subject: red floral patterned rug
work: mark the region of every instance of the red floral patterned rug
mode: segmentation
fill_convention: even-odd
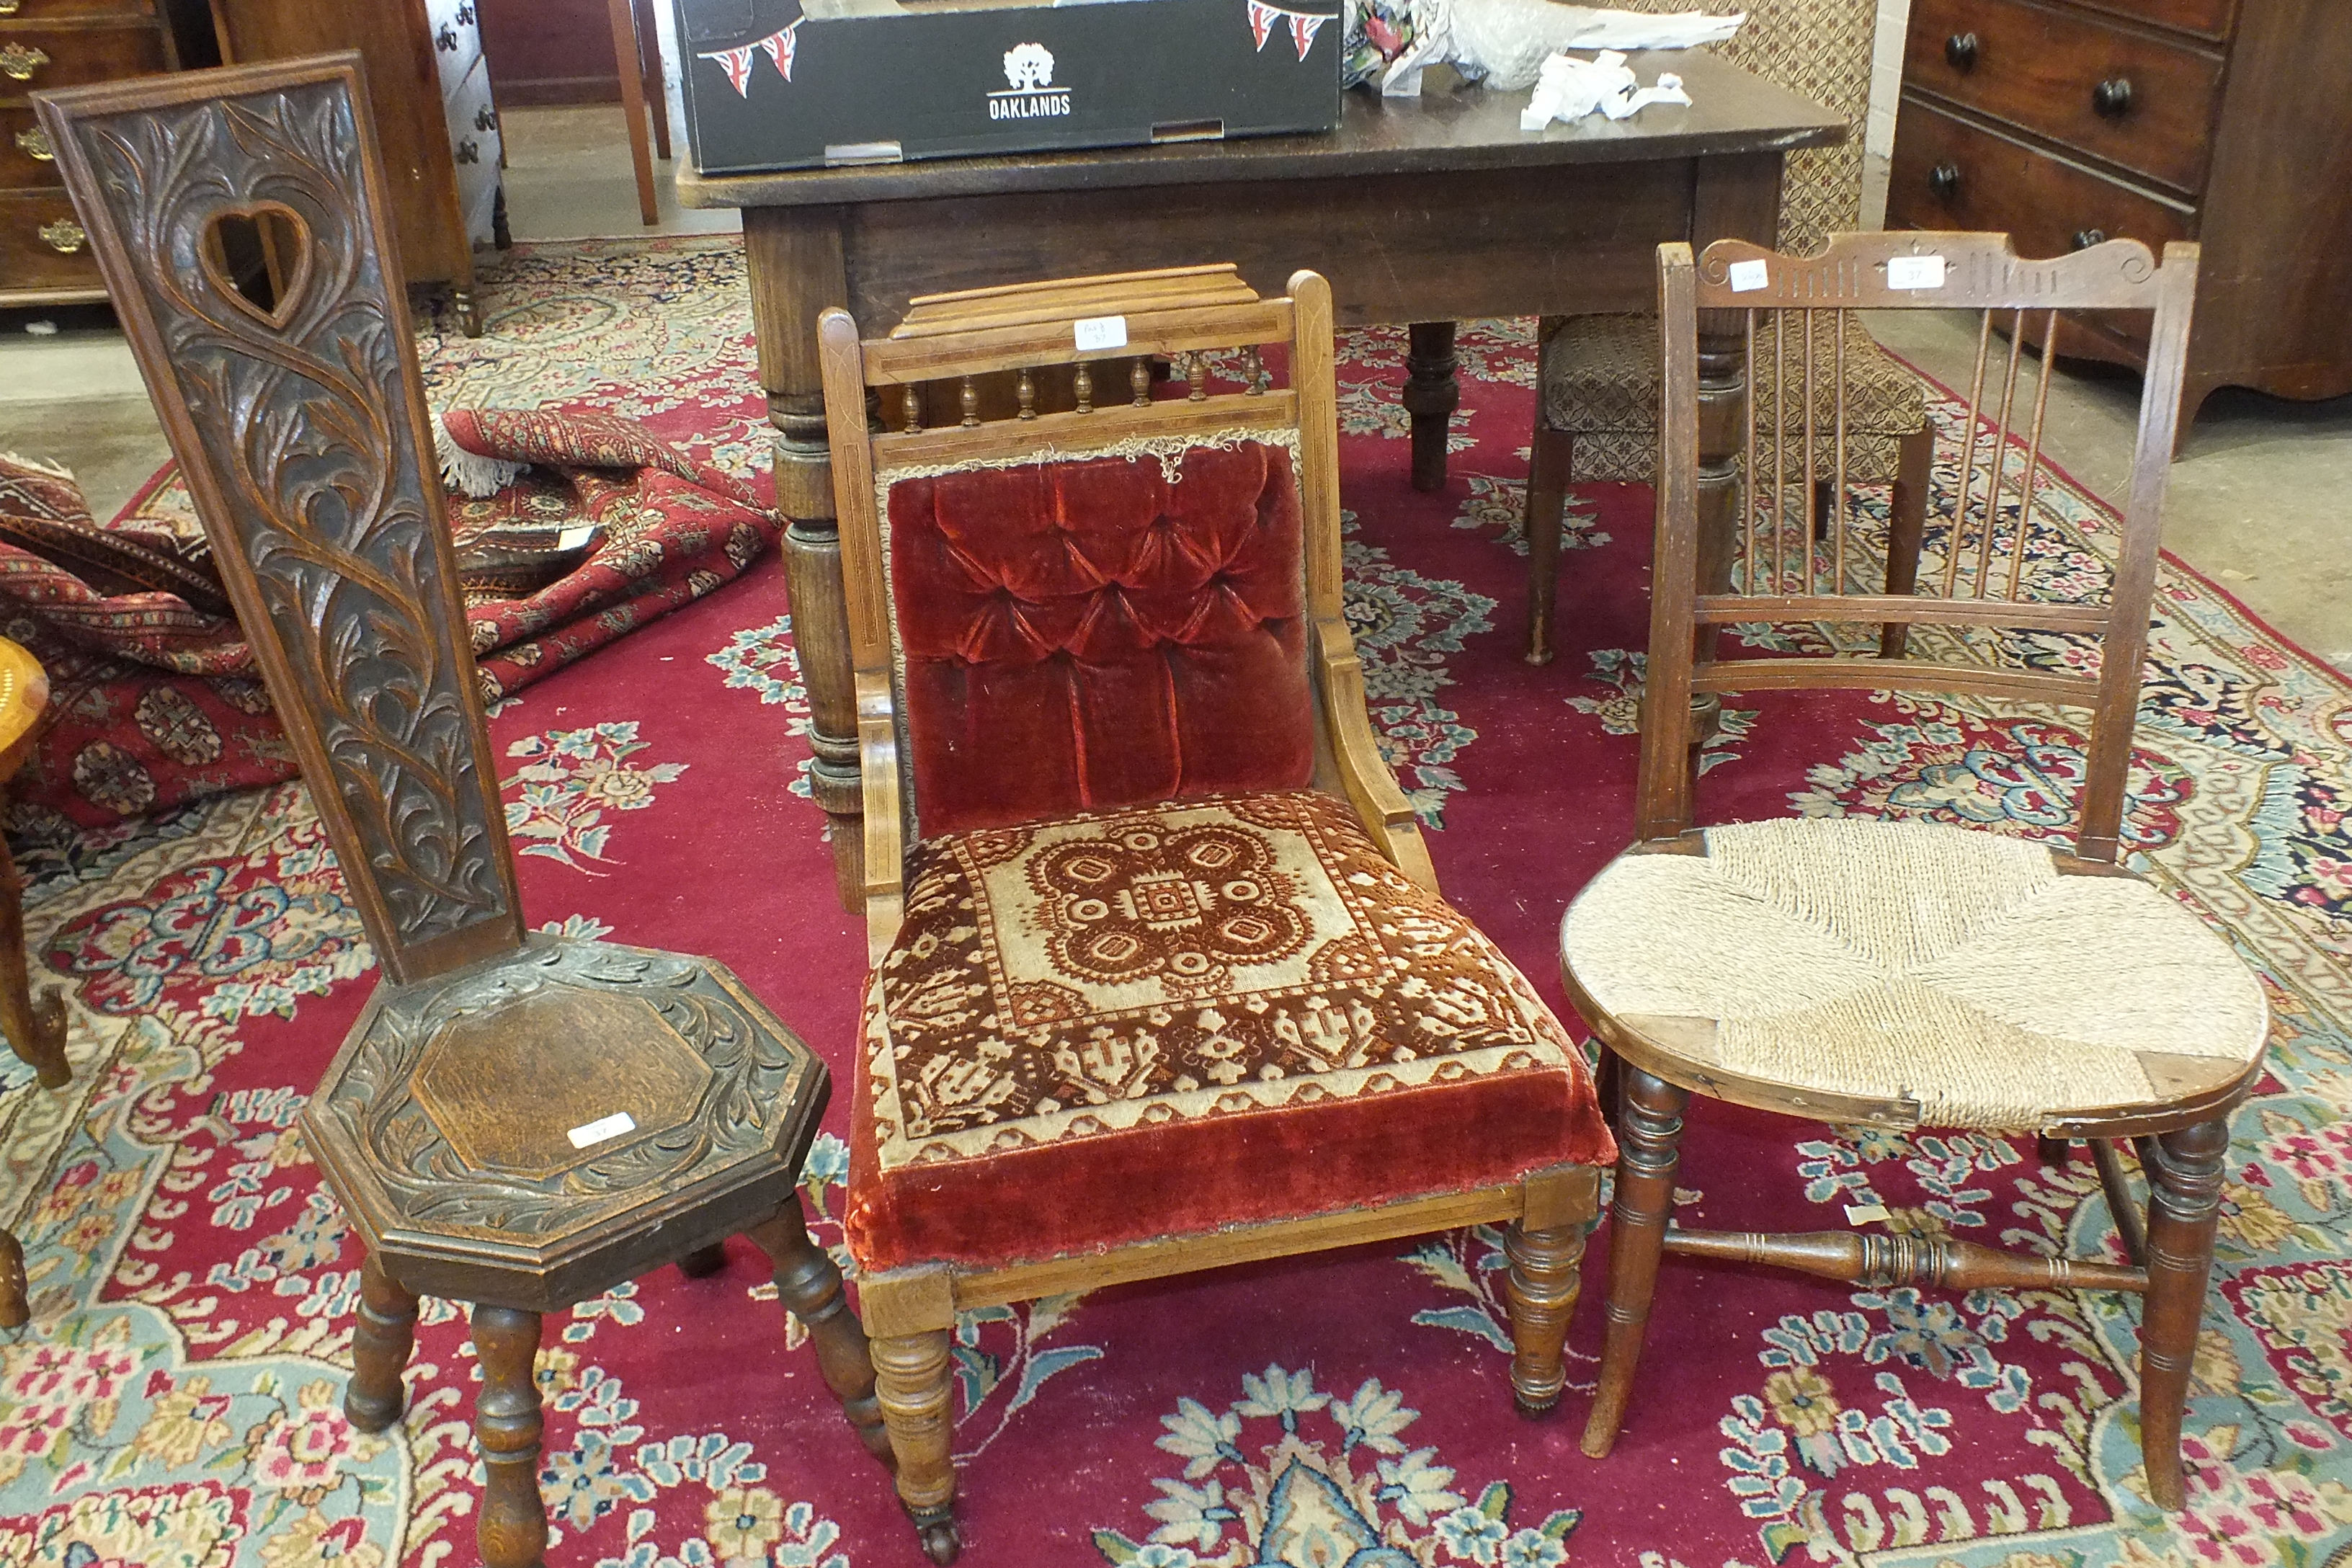
[[[1616,1455],[1596,1465],[1575,1451],[1585,1394],[1542,1424],[1510,1415],[1493,1234],[1467,1233],[971,1313],[959,1330],[957,1414],[969,1563],[1538,1568],[1573,1560],[1656,1568],[1843,1561],[1968,1566],[2329,1563],[2352,1538],[2352,994],[2351,688],[2191,574],[2167,568],[2132,789],[2134,863],[2226,931],[2272,985],[2274,1075],[2237,1115],[2221,1246],[2190,1406],[2190,1511],[2167,1519],[2145,1500],[2134,1426],[2136,1300],[2067,1292],[1939,1296],[1668,1263],[1643,1377]],[[356,1244],[288,1128],[373,979],[371,957],[300,788],[279,785],[102,831],[19,814],[35,952],[70,995],[75,1083],[47,1094],[11,1062],[0,1107],[0,1215],[27,1243],[37,1321],[0,1349],[0,1563],[52,1567],[470,1563],[478,1471],[465,1422],[476,1372],[460,1309],[428,1301],[404,1423],[380,1438],[353,1434],[339,1414],[356,1294]],[[1628,836],[1648,531],[1645,490],[1598,486],[1579,498],[1561,589],[1562,657],[1546,670],[1518,661],[1524,546],[1517,532],[1534,373],[1524,323],[1468,328],[1453,483],[1433,497],[1407,488],[1398,332],[1342,341],[1349,589],[1377,716],[1450,892],[1558,1003],[1552,930],[1566,899]],[[806,716],[780,572],[770,564],[500,704],[492,722],[532,921],[719,956],[846,1075],[864,936],[833,901],[828,854],[801,786]],[[617,1568],[751,1563],[837,1568],[919,1562],[882,1473],[855,1446],[745,1245],[715,1279],[658,1273],[551,1321],[542,1362],[553,1563]],[[426,344],[443,402],[561,404],[644,416],[740,475],[765,460],[738,248],[657,240],[519,248],[490,282],[488,335]],[[2064,717],[2023,708],[1861,697],[1808,707],[1773,694],[1732,715],[1700,787],[1706,817],[1851,812],[1925,816],[2025,835],[2049,830],[2082,757]],[[1687,1205],[1712,1225],[1819,1228],[1874,1202],[1911,1230],[2096,1250],[2105,1208],[2092,1173],[1982,1135],[1855,1135],[1700,1105],[1686,1142]],[[2110,515],[2063,486],[2039,495],[2038,570],[2091,572]],[[824,1239],[838,1241],[844,1094],[805,1177]],[[1574,1381],[1589,1390],[1599,1315],[1589,1296],[1571,1333]]]

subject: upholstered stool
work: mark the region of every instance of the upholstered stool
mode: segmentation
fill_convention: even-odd
[[[1549,664],[1566,488],[1598,481],[1650,482],[1656,468],[1661,379],[1660,337],[1655,316],[1609,313],[1548,320],[1539,352],[1539,405],[1528,495],[1529,663]],[[1817,432],[1835,425],[1836,386],[1843,376],[1846,433],[1845,474],[1848,484],[1893,485],[1889,569],[1901,573],[1893,557],[1916,563],[1932,448],[1921,378],[1880,349],[1857,321],[1848,320],[1842,363],[1835,332],[1816,325],[1812,369]],[[1751,395],[1760,406],[1772,406],[1780,375],[1802,374],[1802,322],[1791,322],[1784,343],[1759,327],[1749,373]],[[1826,529],[1837,456],[1826,437],[1815,440],[1816,510]],[[1774,471],[1774,433],[1758,430],[1756,482],[1769,482]],[[1804,461],[1801,436],[1793,430],[1783,468],[1788,483],[1801,481]]]

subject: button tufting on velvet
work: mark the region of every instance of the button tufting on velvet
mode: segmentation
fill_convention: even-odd
[[[926,834],[992,826],[1055,814],[1240,789],[1302,787],[1312,779],[1313,727],[1305,656],[1302,531],[1287,452],[1247,444],[1187,452],[1173,483],[1156,461],[1077,459],[898,480],[888,493],[890,573],[901,648],[917,812]]]

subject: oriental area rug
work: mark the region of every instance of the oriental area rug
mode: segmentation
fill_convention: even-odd
[[[2234,1117],[2220,1243],[2189,1410],[2189,1510],[2167,1517],[2148,1503],[2137,1450],[2137,1299],[2093,1293],[1877,1290],[1669,1258],[1625,1435],[1602,1463],[1577,1452],[1598,1350],[1602,1226],[1570,1338],[1570,1394],[1547,1422],[1511,1414],[1496,1234],[1471,1231],[970,1313],[957,1331],[955,1420],[971,1568],[1403,1568],[1860,1563],[1922,1568],[2323,1568],[2352,1540],[2352,686],[2174,563],[2158,594],[2127,828],[2132,863],[2225,934],[2264,978],[2276,1020],[2267,1080]],[[374,979],[372,956],[302,788],[283,784],[98,830],[17,812],[34,954],[71,1010],[74,1082],[49,1093],[10,1060],[0,1110],[0,1215],[26,1243],[36,1321],[0,1346],[0,1563],[53,1568],[469,1565],[481,1474],[467,1423],[478,1374],[461,1308],[426,1301],[402,1424],[369,1437],[343,1421],[360,1253],[291,1124]],[[1340,344],[1348,594],[1383,743],[1424,819],[1444,887],[1559,1007],[1554,929],[1568,898],[1629,838],[1649,551],[1648,491],[1601,485],[1574,498],[1555,665],[1523,664],[1521,505],[1534,395],[1532,323],[1465,326],[1452,482],[1433,496],[1408,488],[1400,331],[1354,332]],[[499,703],[491,724],[531,923],[719,957],[848,1079],[866,939],[837,904],[819,815],[805,797],[807,711],[781,571],[771,554],[733,582]],[[551,1319],[541,1360],[552,1563],[589,1568],[919,1568],[886,1475],[856,1447],[750,1247],[738,1241],[715,1278],[661,1271]],[[518,247],[488,279],[485,337],[426,336],[436,404],[617,412],[762,487],[767,451],[739,247],[700,239]],[[2082,766],[2081,734],[2063,712],[1988,703],[1771,693],[1738,700],[1706,756],[1701,820],[1852,813],[1927,818],[2029,837],[2055,831]],[[1698,1100],[1684,1148],[1685,1214],[1717,1227],[1840,1228],[1847,1205],[1880,1205],[1901,1230],[2097,1255],[2109,1226],[2094,1171],[1981,1134],[1891,1136],[1771,1119]],[[2037,493],[2034,551],[2053,569],[2094,572],[2116,524],[2097,499],[2064,484]],[[803,1178],[819,1239],[839,1243],[846,1087]]]

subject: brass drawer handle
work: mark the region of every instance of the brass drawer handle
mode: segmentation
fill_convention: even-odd
[[[79,252],[87,241],[87,232],[74,220],[61,219],[42,226],[38,231],[39,237],[53,249],[61,254],[71,255]]]
[[[1945,58],[1952,68],[1964,72],[1972,69],[1978,61],[1979,44],[1978,37],[1972,31],[1950,36],[1947,40],[1944,48]]]
[[[0,16],[16,15],[21,8],[22,0],[0,0]]]
[[[496,128],[498,121],[495,114],[491,108],[485,105],[478,108],[474,120],[475,128],[478,131],[488,132]]]
[[[1943,200],[1949,201],[1957,195],[1961,182],[1961,172],[1956,164],[1944,162],[1933,167],[1927,174],[1927,183],[1933,194]]]
[[[2129,111],[2133,101],[2133,89],[2128,78],[2119,76],[2098,82],[2092,90],[2091,100],[2094,112],[2104,118],[2119,119]]]
[[[16,80],[29,81],[39,68],[50,62],[50,57],[41,49],[12,42],[5,47],[0,47],[0,72]]]
[[[17,148],[33,160],[44,162],[54,161],[54,150],[45,132],[37,127],[17,132],[14,140]],[[0,4],[5,4],[6,0],[0,0]]]
[[[478,163],[480,159],[479,144],[472,138],[462,138],[454,150],[454,162],[459,164],[470,164]]]

